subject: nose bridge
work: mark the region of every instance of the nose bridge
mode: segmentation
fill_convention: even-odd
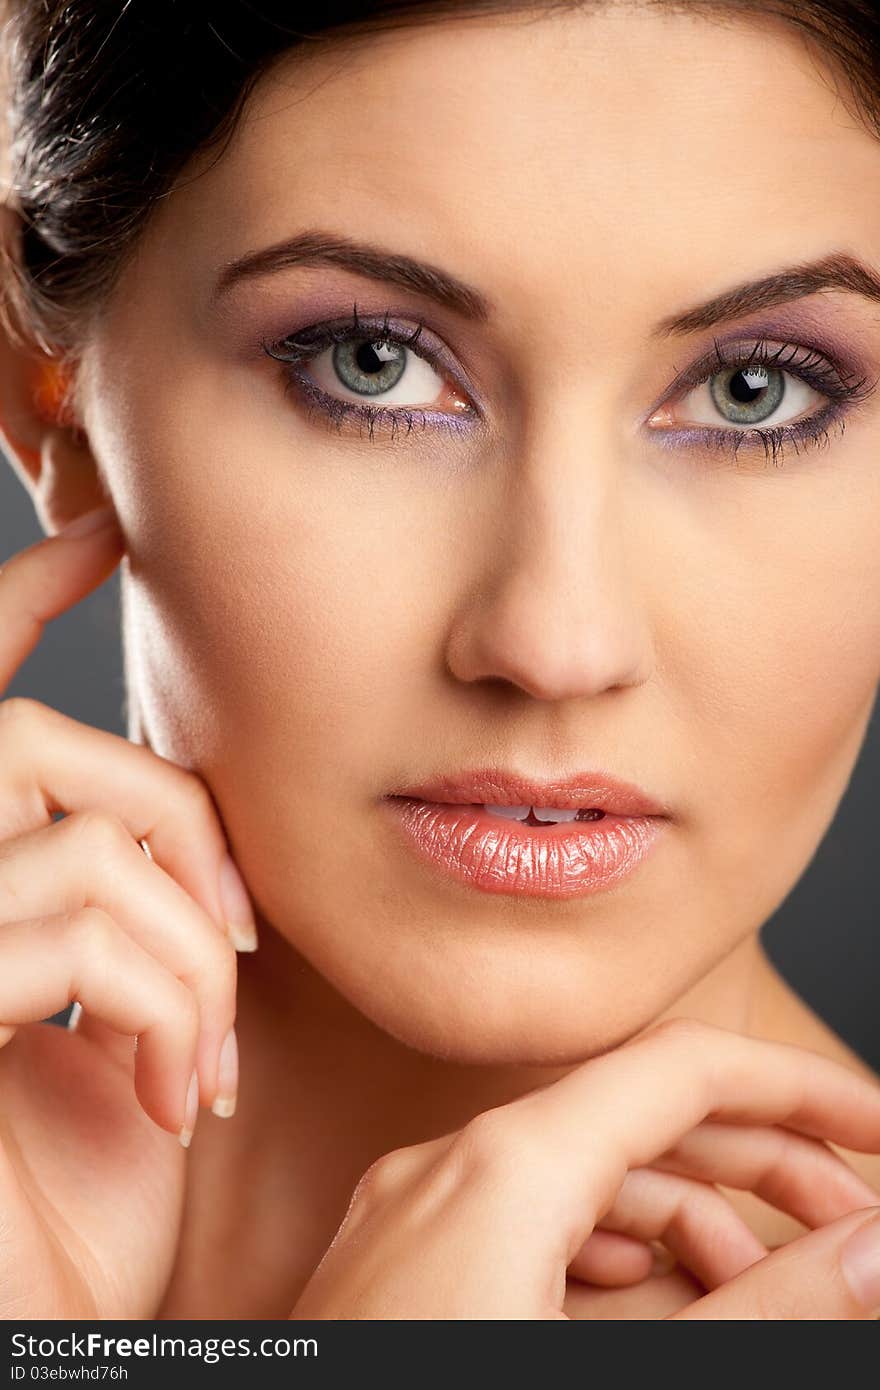
[[[632,562],[628,508],[637,504],[627,486],[626,462],[610,427],[587,420],[582,406],[561,416],[559,411],[542,411],[544,425],[523,435],[516,456],[503,464],[493,545],[485,549],[486,527],[482,527],[481,571],[450,636],[449,665],[460,679],[500,678],[516,684],[539,699],[577,698],[638,681],[646,668],[648,637],[645,613],[640,608]]]

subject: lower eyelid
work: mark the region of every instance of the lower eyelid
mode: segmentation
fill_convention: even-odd
[[[427,407],[354,400],[336,396],[322,388],[304,369],[333,345],[316,341],[311,352],[304,350],[296,361],[277,357],[285,376],[285,391],[298,392],[309,404],[308,415],[318,412],[340,428],[344,420],[368,426],[372,439],[374,426],[385,437],[402,428],[409,434],[415,427],[419,432],[446,428],[459,433],[485,424],[479,407],[473,404],[459,414]],[[780,361],[779,370],[816,393],[825,403],[783,424],[736,425],[720,416],[717,426],[703,421],[671,421],[663,427],[647,426],[653,436],[667,448],[688,449],[710,446],[731,450],[761,448],[762,436],[790,441],[796,446],[801,439],[809,443],[849,413],[859,392],[830,395],[805,375]],[[744,353],[739,361],[732,357],[698,380],[679,387],[676,395],[654,410],[650,418],[655,418],[669,402],[679,403],[726,367],[745,366],[749,360]],[[423,354],[410,347],[409,351],[426,362],[456,393],[472,403],[472,395],[442,361],[427,353]],[[760,364],[761,357],[750,359]]]
[[[842,434],[845,429],[849,412],[842,403],[830,401],[824,408],[787,425],[774,427],[747,427],[738,430],[695,427],[672,428],[652,431],[655,440],[665,449],[681,454],[702,450],[719,451],[735,455],[743,450],[747,455],[768,453],[768,447],[772,450],[774,461],[785,454],[787,447],[800,454],[805,447],[825,445],[831,443],[832,431]]]
[[[455,415],[450,412],[432,411],[424,407],[369,405],[329,395],[311,379],[299,373],[288,370],[285,374],[285,391],[300,392],[306,403],[306,412],[310,416],[316,413],[325,417],[325,421],[339,425],[344,419],[353,424],[357,421],[372,432],[375,427],[392,437],[397,430],[408,434],[414,431],[445,429],[454,434],[469,432],[480,425],[480,417],[474,407]]]

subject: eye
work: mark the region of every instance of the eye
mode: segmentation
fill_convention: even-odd
[[[445,378],[409,346],[389,338],[353,337],[336,343],[310,360],[308,373],[323,391],[347,401],[370,401],[387,406],[409,406],[429,409],[450,408],[450,403],[458,398]]]
[[[377,426],[390,427],[392,432],[403,421],[409,433],[416,424],[424,428],[461,428],[473,423],[478,414],[455,368],[453,356],[433,334],[424,340],[425,325],[420,323],[414,330],[386,319],[374,326],[358,317],[355,304],[353,319],[312,325],[274,344],[263,343],[264,352],[282,363],[287,387],[308,400],[310,411],[321,411],[340,427],[344,421],[355,420],[368,424],[371,439]]]
[[[733,426],[745,429],[764,425],[773,426],[790,424],[814,407],[822,404],[825,398],[801,378],[783,370],[757,362],[724,368],[690,391],[680,401],[678,418],[669,417],[671,423]]]
[[[663,403],[646,422],[665,446],[677,449],[688,446],[722,448],[736,455],[741,448],[762,447],[765,457],[779,462],[788,444],[798,453],[802,447],[828,445],[832,425],[843,431],[849,409],[872,394],[876,383],[811,348],[788,343],[775,348],[762,339],[749,346],[733,343],[721,344],[715,339],[714,351],[680,374]]]

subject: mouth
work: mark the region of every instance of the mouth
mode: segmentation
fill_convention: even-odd
[[[592,773],[545,783],[492,771],[443,778],[383,797],[384,803],[407,844],[421,863],[478,891],[555,898],[595,893],[617,884],[640,865],[659,838],[670,817],[665,805],[632,785]]]

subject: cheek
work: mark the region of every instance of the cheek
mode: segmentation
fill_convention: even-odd
[[[680,744],[698,802],[695,824],[708,872],[731,887],[747,884],[773,908],[804,869],[833,818],[859,753],[880,677],[880,555],[875,518],[880,517],[880,487],[872,486],[866,470],[862,482],[856,474],[773,478],[773,496],[749,498],[773,513],[768,520],[744,509],[738,531],[716,545],[701,599],[701,623],[692,629],[696,642],[677,646],[677,678],[687,696],[681,707]]]
[[[410,672],[425,668],[424,634],[416,585],[403,583],[399,554],[389,558],[385,545],[377,552],[370,537],[349,530],[348,523],[304,515],[288,505],[269,527],[260,528],[251,517],[231,531],[220,527],[186,537],[176,528],[174,551],[150,552],[149,575],[136,610],[152,628],[147,644],[157,678],[163,669],[177,673],[161,699],[194,714],[187,754],[211,766],[245,734],[250,742],[249,756],[257,746],[279,767],[294,771],[304,794],[326,790],[326,779],[336,766],[345,769],[344,796],[371,789],[402,712],[398,706]]]
[[[144,549],[130,583],[127,630],[135,684],[153,749],[200,772],[212,787],[226,825],[259,885],[289,904],[292,884],[280,866],[304,862],[338,867],[342,836],[356,841],[365,822],[358,812],[374,803],[399,774],[401,751],[431,732],[430,711],[418,693],[435,670],[434,654],[446,605],[437,581],[444,573],[438,551],[437,564],[425,560],[424,501],[415,491],[362,484],[356,470],[365,462],[331,468],[286,458],[261,469],[261,481],[240,486],[241,463],[215,455],[211,475],[192,467],[175,479],[165,461],[165,484],[142,502]]]
[[[274,506],[251,502],[230,527],[226,503],[208,493],[199,507],[181,503],[180,515],[200,518],[184,535],[179,523],[168,530],[173,542],[149,554],[147,578],[133,606],[132,638],[143,656],[134,681],[145,708],[145,724],[154,751],[199,771],[209,786],[259,912],[328,975],[357,976],[368,999],[375,990],[374,962],[387,948],[387,924],[370,944],[361,917],[384,922],[382,896],[389,869],[376,859],[381,842],[376,801],[429,744],[436,729],[427,685],[436,678],[436,655],[446,603],[438,582],[441,564],[425,563],[422,527],[405,518],[358,506],[357,488],[345,497],[315,488],[309,504],[277,489]]]

